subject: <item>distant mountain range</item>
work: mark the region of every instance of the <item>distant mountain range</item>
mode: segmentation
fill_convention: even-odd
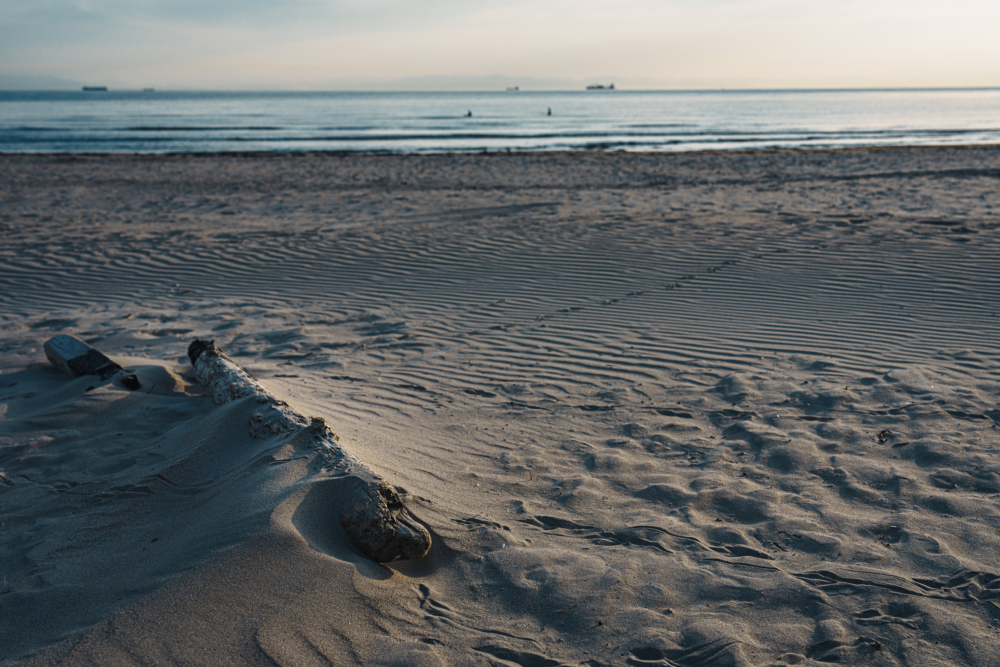
[[[616,81],[615,77],[607,74],[583,79],[547,77],[514,76],[495,74],[486,76],[438,75],[416,76],[396,78],[345,77],[316,83],[305,88],[309,90],[378,91],[466,91],[517,90],[521,91],[542,90],[582,90],[595,81]],[[84,81],[55,76],[42,75],[12,74],[0,72],[0,90],[68,90],[79,91],[84,86],[107,86],[113,90],[139,90],[148,86],[148,82],[135,83],[118,80],[90,80]],[[189,86],[179,83],[157,86],[157,89],[190,90],[288,90],[287,86],[262,84],[252,85],[219,82],[215,84],[204,84]],[[629,88],[645,87],[640,80],[636,80]]]
[[[78,81],[55,76],[10,74],[0,73],[0,90],[79,90],[83,84]]]
[[[378,79],[357,77],[338,79],[329,82],[329,90],[410,91],[481,91],[517,89],[521,91],[536,90],[571,90],[582,89],[589,83],[600,78],[577,79],[552,77],[547,78],[524,76],[514,76],[494,74],[482,76],[440,75],[416,76],[391,79]],[[605,79],[613,80],[605,75]]]

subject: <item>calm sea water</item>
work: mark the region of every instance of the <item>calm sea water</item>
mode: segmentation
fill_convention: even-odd
[[[767,91],[641,92],[619,91],[439,93],[42,92],[0,92],[0,152],[117,152],[140,153],[268,151],[457,152],[515,150],[637,150],[670,151],[790,147],[840,147],[865,145],[1000,144],[1000,89],[953,90]]]

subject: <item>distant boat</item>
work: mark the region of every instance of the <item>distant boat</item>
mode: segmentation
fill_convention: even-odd
[[[507,87],[506,90],[509,91],[519,91],[519,87],[518,86],[514,86],[512,87]]]
[[[606,86],[602,84],[595,84],[587,85],[586,88],[588,90],[615,90],[614,82]]]
[[[147,93],[155,92],[155,88],[144,88],[143,87],[142,92]]]
[[[81,89],[85,92],[107,92],[108,90],[107,86],[85,86]]]

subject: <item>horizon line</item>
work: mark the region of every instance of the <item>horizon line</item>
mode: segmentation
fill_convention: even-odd
[[[284,88],[220,88],[130,87],[113,88],[109,86],[103,91],[84,91],[82,84],[72,88],[0,88],[1,93],[128,92],[211,93],[295,93],[299,94],[322,93],[444,93],[449,94],[472,93],[584,93],[612,94],[620,92],[639,93],[713,93],[726,92],[731,93],[774,92],[897,92],[944,91],[977,91],[1000,90],[1000,85],[968,86],[884,86],[862,87],[765,87],[759,88],[747,87],[731,88],[727,87],[707,88],[624,88],[616,85],[614,89],[602,89],[594,90],[570,88],[508,89],[489,88],[451,89],[393,89],[333,88],[300,89]]]

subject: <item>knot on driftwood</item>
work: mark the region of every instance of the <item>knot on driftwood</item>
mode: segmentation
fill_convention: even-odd
[[[199,358],[205,350],[211,350],[218,354],[219,350],[214,346],[214,340],[207,340],[196,339],[189,345],[188,352],[188,356],[193,366],[194,366]]]
[[[387,562],[403,559],[417,559],[423,557],[430,549],[431,539],[427,530],[409,514],[395,489],[380,477],[371,472],[371,479],[363,480],[360,490],[348,504],[340,518],[341,522],[357,546],[376,561]]]

